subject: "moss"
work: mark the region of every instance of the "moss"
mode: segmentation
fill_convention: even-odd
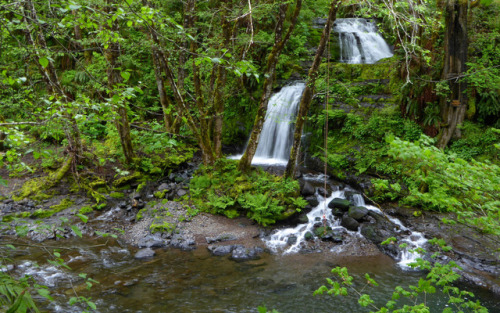
[[[154,192],[154,196],[159,199],[164,199],[166,194],[169,190],[167,189],[165,190]]]
[[[142,174],[138,172],[135,172],[134,174],[122,177],[118,179],[117,179],[112,183],[114,187],[118,187],[129,184],[134,181],[139,180],[137,179],[141,178]]]
[[[40,192],[30,198],[36,201],[40,201],[50,199],[54,196],[53,195]]]
[[[155,223],[153,222],[150,226],[150,230],[152,233],[159,232],[171,232],[175,230],[175,225],[171,223],[166,222],[160,223]]]
[[[68,199],[64,199],[57,205],[50,206],[50,210],[39,209],[35,211],[31,214],[31,217],[36,218],[45,218],[49,217],[70,207],[70,206],[74,205],[74,201]]]
[[[88,184],[91,188],[95,189],[98,188],[105,187],[107,186],[105,181],[103,179],[99,178],[97,178],[97,179],[93,181]]]
[[[125,197],[124,193],[118,192],[113,192],[109,194],[110,196],[111,197],[115,199],[121,199]]]
[[[107,204],[106,203],[103,203],[99,204],[95,204],[92,208],[95,210],[99,210],[99,211],[105,208],[106,208]]]
[[[137,214],[136,215],[135,220],[138,221],[142,219],[143,217],[144,212],[148,211],[146,210],[148,209],[144,208],[140,210],[139,210]]]
[[[138,193],[140,192],[146,187],[147,183],[148,182],[143,182],[137,186],[136,191]]]
[[[82,206],[84,207],[80,208],[79,213],[82,214],[87,214],[93,212],[93,208],[90,206]]]
[[[67,173],[71,166],[73,159],[72,157],[66,159],[62,166],[56,171],[52,173],[45,177],[32,179],[26,182],[16,194],[12,197],[14,201],[19,201],[33,194],[37,194],[44,190],[47,190],[55,186],[64,176]]]

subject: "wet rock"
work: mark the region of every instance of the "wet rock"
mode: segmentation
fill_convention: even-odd
[[[312,195],[313,196],[309,196],[304,199],[309,203],[309,205],[312,207],[316,207],[319,203],[319,202],[316,196]]]
[[[314,188],[309,182],[305,181],[304,185],[301,191],[301,194],[303,197],[314,196],[315,192],[315,190]]]
[[[127,203],[126,201],[122,201],[117,205],[122,209],[123,209],[127,207]]]
[[[343,211],[338,208],[333,208],[332,210],[331,208],[332,215],[334,215],[336,217],[341,217],[344,213]]]
[[[360,225],[357,221],[346,214],[344,214],[342,218],[341,225],[342,226],[351,231],[356,231],[358,230]]]
[[[146,248],[138,251],[134,256],[135,259],[144,259],[151,258],[156,255],[155,251],[150,248]]]
[[[196,249],[195,242],[194,238],[189,237],[185,237],[181,234],[175,234],[174,236],[173,234],[171,241],[171,245],[176,248],[180,249],[184,251],[187,251]]]
[[[208,244],[219,242],[230,241],[238,239],[239,238],[235,235],[230,233],[225,233],[221,234],[216,237],[207,237],[205,238]]]
[[[298,220],[297,220],[299,224],[305,224],[309,223],[309,219],[307,215],[308,214],[301,214],[298,218]]]
[[[287,245],[291,245],[290,246],[295,244],[297,241],[297,237],[293,235],[289,237],[288,237],[287,241]]]
[[[340,243],[343,242],[344,236],[344,232],[341,230],[332,230],[330,229],[326,234],[322,235],[321,239],[324,241],[331,241],[336,243]]]
[[[351,202],[348,200],[340,198],[334,198],[328,203],[328,207],[332,209],[335,208],[337,208],[343,211],[347,211],[348,210],[350,205],[351,205]]]
[[[139,240],[138,245],[139,248],[160,248],[165,247],[168,245],[168,241],[164,240],[164,239],[153,236],[148,236]]]
[[[263,252],[263,250],[262,249],[257,247],[249,248],[240,245],[236,245],[233,250],[230,258],[235,261],[240,261],[255,260],[260,258],[259,254]]]
[[[359,221],[368,214],[368,209],[362,206],[357,206],[355,207],[350,207],[348,211],[348,216],[358,221]]]
[[[304,239],[307,241],[309,241],[313,239],[314,237],[314,235],[310,232],[306,232],[304,236]]]
[[[211,245],[206,248],[211,252],[212,255],[217,256],[222,256],[231,254],[231,253],[234,248],[234,246],[232,245]]]
[[[317,190],[318,194],[323,197],[326,198],[332,193],[328,190],[326,190],[322,187],[318,187]]]

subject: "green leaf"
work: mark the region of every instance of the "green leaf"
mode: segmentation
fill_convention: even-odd
[[[39,58],[39,62],[42,67],[46,68],[48,66],[49,62],[50,61],[46,58],[44,57],[40,57],[42,58]]]
[[[83,223],[87,223],[88,219],[88,217],[86,215],[78,213],[79,214],[75,214],[82,220]]]
[[[121,72],[120,74],[124,81],[125,82],[127,82],[130,77],[130,73],[128,72]]]
[[[76,235],[81,238],[82,237],[82,233],[80,229],[75,225],[72,225],[71,228]]]
[[[50,295],[50,291],[48,289],[40,288],[38,290],[37,288],[37,293],[41,296],[51,301],[55,300]]]
[[[69,7],[71,10],[79,10],[77,9],[81,8],[81,6],[76,4],[70,4]]]

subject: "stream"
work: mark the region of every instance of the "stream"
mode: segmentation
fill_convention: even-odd
[[[416,283],[424,274],[420,272],[404,270],[387,256],[371,257],[342,257],[328,252],[307,254],[263,254],[261,259],[247,262],[236,262],[224,257],[212,257],[207,249],[201,248],[188,252],[175,249],[159,249],[155,257],[146,261],[133,259],[133,252],[116,240],[106,241],[102,238],[97,240],[69,240],[54,242],[53,246],[72,247],[60,253],[72,270],[56,268],[45,261],[46,253],[38,248],[30,247],[18,251],[14,261],[16,268],[12,271],[17,275],[30,274],[37,281],[49,287],[55,299],[52,303],[45,303],[44,308],[52,312],[81,312],[83,307],[67,305],[68,299],[75,294],[91,298],[97,305],[97,312],[256,312],[259,305],[264,305],[269,309],[273,308],[281,312],[364,312],[352,294],[346,297],[312,296],[313,291],[323,284],[334,266],[348,266],[350,273],[362,282],[362,276],[367,272],[379,282],[379,287],[365,289],[379,305],[386,302],[395,286]],[[491,312],[499,312],[500,306],[496,300],[479,290],[473,290]],[[443,308],[443,304],[446,300],[441,293],[427,296],[427,302],[431,309]],[[90,290],[86,289],[83,279],[77,276],[82,272],[98,281]]]

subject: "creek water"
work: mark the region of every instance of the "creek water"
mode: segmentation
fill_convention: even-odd
[[[68,240],[51,243],[72,249],[62,251],[61,257],[66,260],[72,270],[56,268],[46,262],[44,251],[34,247],[19,250],[13,261],[16,267],[13,271],[18,275],[30,274],[35,280],[50,287],[55,302],[44,304],[45,309],[51,312],[81,312],[84,307],[67,305],[67,300],[77,292],[80,296],[90,297],[98,306],[97,312],[256,312],[258,306],[265,305],[268,309],[274,308],[281,312],[368,312],[358,305],[353,293],[346,297],[312,296],[313,291],[325,283],[325,277],[331,277],[330,270],[336,266],[348,266],[350,273],[360,282],[355,285],[362,288],[363,275],[367,272],[377,280],[381,286],[364,290],[380,305],[388,301],[395,286],[416,283],[423,273],[403,270],[388,257],[343,257],[329,252],[306,254],[263,254],[261,259],[239,263],[224,257],[213,257],[204,247],[188,252],[175,249],[157,250],[157,256],[147,261],[133,259],[133,251],[114,240],[105,242],[101,240]],[[445,297],[439,294],[426,296],[432,312],[442,309]],[[99,281],[90,290],[86,289],[83,279],[77,276],[82,272]],[[493,298],[482,297],[479,291],[480,299],[494,312],[500,308]]]

